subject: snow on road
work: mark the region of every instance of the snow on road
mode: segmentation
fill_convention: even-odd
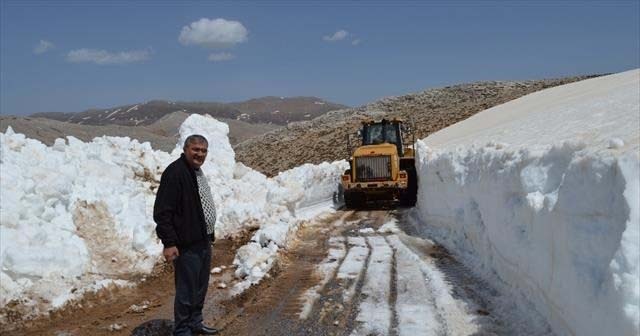
[[[414,301],[416,297],[422,297],[421,302],[436,302],[435,311],[430,311],[431,307],[427,305],[420,308],[415,304],[415,308],[428,310],[426,314],[403,314],[410,317],[405,328],[400,322],[400,334],[412,335],[416,333],[421,334],[431,334],[439,328],[446,330],[449,335],[471,335],[480,331],[477,325],[473,320],[478,317],[467,313],[473,309],[468,302],[453,297],[451,286],[440,269],[434,264],[434,260],[421,257],[420,250],[427,250],[433,248],[433,243],[401,234],[388,237],[389,242],[396,251],[396,255],[399,260],[398,265],[402,264],[404,270],[414,278],[409,280],[412,285],[406,285],[404,295],[407,300],[398,300],[400,306],[404,306],[408,302]],[[427,326],[415,326],[417,321],[410,316],[429,316]],[[420,280],[415,275],[424,279],[429,288],[424,291],[413,286]],[[426,327],[430,331],[424,332],[418,332]],[[431,322],[434,326],[428,326]]]
[[[346,252],[345,241],[344,237],[331,237],[329,241],[329,246],[330,248],[327,256],[319,266],[317,271],[321,275],[321,279],[318,284],[307,290],[303,296],[304,304],[299,316],[302,320],[308,318],[314,303],[316,302],[321,295],[320,293],[324,288],[324,287],[333,276],[342,259],[345,257]]]
[[[348,237],[347,243],[349,247],[349,250],[344,260],[337,273],[337,278],[341,283],[343,288],[345,288],[344,295],[344,301],[351,301],[352,298],[356,291],[356,286],[363,270],[369,253],[369,249],[366,243],[366,239],[363,237]]]
[[[320,274],[320,281],[314,286],[308,289],[303,296],[303,306],[299,316],[302,320],[308,318],[313,306],[320,296],[320,292],[324,289],[325,286],[334,275],[338,267],[346,255],[346,239],[342,236],[329,237],[329,250],[326,258],[321,262],[316,271]],[[351,214],[348,211],[332,224],[335,226],[340,227],[344,225],[345,218]]]
[[[392,251],[384,238],[380,236],[367,236],[367,241],[372,250],[365,276],[365,280],[361,292],[364,297],[360,303],[359,310],[356,321],[360,323],[357,328],[353,331],[352,335],[387,334],[391,326],[392,312],[389,305],[391,287]]]
[[[382,224],[380,219],[397,215],[382,211],[356,213],[358,220],[347,222],[345,230],[334,230],[327,258],[317,266],[316,273],[321,275],[320,285],[311,287],[318,297],[309,307],[309,300],[303,305],[301,317],[313,316],[316,322],[296,330],[314,330],[313,336],[336,333],[344,335],[398,335],[402,336],[435,335],[472,335],[485,332],[508,334],[516,330],[509,325],[498,326],[501,316],[488,316],[481,325],[477,324],[483,317],[478,314],[479,305],[463,293],[475,284],[458,281],[457,275],[451,275],[446,282],[440,267],[435,265],[435,259],[430,254],[434,246],[433,242],[416,237],[407,236],[395,226],[395,219]],[[481,289],[477,295],[490,296],[490,292]],[[342,226],[343,218],[331,226]],[[345,252],[344,240],[349,242]],[[494,307],[483,307],[492,311]],[[308,291],[302,297],[309,297]],[[269,326],[260,326],[266,330]]]
[[[416,267],[415,255],[406,248],[395,235],[388,238],[391,245],[398,251],[396,252],[398,281],[397,285],[398,297],[396,307],[399,317],[399,328],[398,332],[400,336],[421,335],[437,335],[442,327],[434,305],[435,300],[425,277],[420,268]]]

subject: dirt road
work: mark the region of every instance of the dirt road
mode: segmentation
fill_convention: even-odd
[[[281,272],[260,289],[247,294],[218,325],[224,328],[222,335],[440,335],[507,334],[506,330],[492,316],[482,300],[486,290],[480,282],[468,275],[467,271],[441,248],[425,240],[409,236],[397,230],[403,223],[403,213],[394,211],[370,211],[366,212],[339,212],[330,221],[309,223],[301,230],[295,245],[287,255]]]
[[[487,289],[441,248],[427,241],[406,234],[399,229],[409,230],[405,223],[403,210],[379,211],[340,211],[302,225],[294,241],[268,278],[238,296],[231,297],[229,288],[219,289],[220,284],[233,285],[231,262],[238,243],[218,241],[214,250],[214,266],[226,266],[224,271],[213,275],[205,309],[206,323],[221,328],[221,335],[437,335],[508,334],[509,330],[493,316],[491,307],[486,303]],[[20,335],[132,335],[169,335],[173,293],[172,270],[166,269],[135,291],[121,292],[97,305],[67,311],[49,321],[38,321],[34,325],[10,333]]]

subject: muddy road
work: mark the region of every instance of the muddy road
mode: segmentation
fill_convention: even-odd
[[[429,241],[412,236],[405,219],[406,210],[377,210],[373,211],[338,211],[304,223],[297,232],[296,237],[272,271],[262,282],[235,296],[230,295],[234,280],[232,262],[235,251],[243,242],[220,240],[216,242],[212,267],[220,267],[222,272],[212,274],[210,288],[204,309],[205,323],[221,330],[220,335],[482,335],[505,335],[511,332],[493,313],[487,298],[491,292],[442,248]],[[173,271],[168,265],[158,268],[156,274],[136,289],[125,289],[86,299],[84,303],[56,314],[50,318],[38,320],[2,334],[20,335],[170,335],[173,298]]]

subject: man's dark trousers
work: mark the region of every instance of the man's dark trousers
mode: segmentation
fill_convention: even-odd
[[[209,239],[186,247],[179,247],[179,257],[174,261],[175,273],[175,282],[176,294],[174,304],[174,335],[191,335],[191,330],[202,326],[203,322],[202,310],[208,286],[210,273],[209,270],[211,259],[211,248]]]

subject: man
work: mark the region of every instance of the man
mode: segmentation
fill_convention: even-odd
[[[190,135],[185,141],[181,157],[169,165],[162,174],[154,206],[154,219],[157,225],[156,231],[164,246],[163,254],[166,260],[174,263],[176,293],[174,303],[174,335],[184,335],[201,334],[212,335],[218,332],[215,328],[208,327],[203,324],[202,310],[208,286],[211,255],[211,244],[214,239],[214,228],[216,214],[211,192],[206,179],[200,168],[204,164],[208,150],[208,143],[205,137],[198,135]]]

